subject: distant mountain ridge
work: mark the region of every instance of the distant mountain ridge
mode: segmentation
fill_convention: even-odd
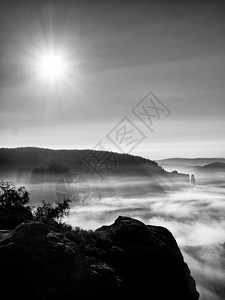
[[[166,159],[156,160],[157,163],[162,164],[172,165],[177,164],[189,166],[195,166],[204,165],[212,163],[217,162],[225,163],[225,158],[170,158]]]
[[[206,165],[216,163],[225,163],[225,158],[167,158],[169,159],[156,160],[157,163],[166,170],[170,172],[174,170],[177,170],[178,172],[185,173],[195,173],[197,169]]]
[[[218,162],[214,162],[203,166],[198,166],[194,167],[195,174],[197,175],[208,176],[214,179],[220,177],[220,180],[224,181],[225,167],[225,163]]]
[[[221,171],[219,170],[224,171],[225,171],[225,163],[217,162],[213,162],[215,163],[208,164],[201,167],[199,168],[202,170],[216,170]]]

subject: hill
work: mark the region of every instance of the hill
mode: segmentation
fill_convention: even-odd
[[[157,163],[162,164],[173,165],[177,164],[189,166],[205,165],[206,164],[217,162],[225,163],[225,158],[167,158],[169,159],[156,160]]]
[[[195,167],[198,167],[217,162],[221,163],[225,163],[225,158],[170,158],[168,159],[156,160],[157,163],[168,171],[176,170],[180,172],[185,172],[190,173],[195,171]]]
[[[51,165],[58,164],[72,168],[82,168],[83,170],[88,167],[92,164],[99,166],[103,164],[106,165],[114,166],[115,168],[119,165],[123,167],[129,166],[133,165],[138,166],[146,164],[146,165],[150,166],[153,172],[163,173],[164,171],[156,162],[140,157],[127,154],[121,154],[113,152],[104,151],[88,150],[56,150],[30,147],[20,148],[0,148],[0,168],[6,168],[11,170],[21,168],[29,169],[31,170],[36,167],[42,167]],[[122,171],[120,167],[119,171]]]
[[[86,197],[90,189],[93,193],[92,198],[100,198],[104,195],[109,196],[113,194],[120,195],[140,196],[144,193],[163,193],[167,190],[178,188],[179,185],[189,184],[189,175],[175,172],[170,173],[166,171],[154,161],[137,156],[104,151],[86,150],[56,150],[27,147],[23,148],[15,148],[11,149],[3,148],[0,149],[0,177],[11,180],[18,184],[26,185],[31,194],[31,199],[40,199],[40,191],[33,187],[34,184],[42,184],[41,193],[41,197],[52,201],[56,193],[58,197],[72,197],[79,202],[84,202],[81,199]]]
[[[218,162],[214,162],[214,163],[209,164],[199,167],[198,166],[198,171],[203,172],[225,172],[225,163]]]

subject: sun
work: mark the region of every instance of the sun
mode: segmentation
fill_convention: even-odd
[[[43,79],[52,82],[57,81],[61,79],[65,79],[68,73],[68,65],[66,59],[66,58],[63,54],[63,53],[51,50],[40,54],[35,60],[35,67],[37,75]]]
[[[62,93],[66,90],[78,88],[81,82],[82,76],[82,72],[80,66],[80,60],[79,60],[76,52],[73,48],[66,45],[58,45],[51,43],[48,45],[42,44],[36,45],[29,49],[29,54],[24,61],[27,72],[27,75],[29,71],[30,80],[40,88],[40,91],[45,91],[50,92],[56,94]]]

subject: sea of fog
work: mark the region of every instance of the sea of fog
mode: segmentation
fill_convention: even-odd
[[[224,188],[219,186],[195,186],[172,192],[159,196],[149,193],[138,197],[123,197],[111,196],[93,199],[85,205],[78,205],[72,208],[70,216],[64,220],[74,226],[79,226],[86,229],[95,229],[105,224],[109,224],[113,222],[117,216],[122,215],[129,216],[140,220],[147,224],[164,226],[170,230],[176,239],[185,259],[188,264],[192,274],[196,281],[198,290],[201,295],[200,300],[220,300],[225,299],[225,249],[223,244],[225,241],[225,207]]]
[[[174,189],[161,179],[160,186],[167,187],[159,192],[156,189],[153,193],[148,178],[112,178],[99,183],[83,180],[76,180],[69,182],[63,182],[26,185],[31,197],[31,205],[37,205],[43,200],[53,201],[65,197],[70,197],[74,200],[71,206],[70,216],[62,220],[76,227],[80,227],[93,230],[103,225],[111,224],[119,215],[132,217],[140,220],[147,224],[163,226],[169,229],[175,237],[185,259],[197,284],[197,288],[200,293],[200,300],[221,300],[225,299],[225,199],[225,191],[224,184],[190,185],[180,186]]]

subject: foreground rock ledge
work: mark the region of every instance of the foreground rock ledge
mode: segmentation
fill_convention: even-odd
[[[118,217],[112,225],[99,228],[93,233],[93,237],[88,239],[84,245],[80,246],[79,241],[74,240],[71,234],[50,231],[45,224],[32,221],[20,224],[13,230],[0,230],[0,281],[1,295],[4,300],[14,296],[14,299],[86,299],[144,299],[163,300],[167,299],[180,300],[194,300],[199,298],[194,281],[173,236],[166,228],[155,226],[146,225],[139,221],[128,217]]]

